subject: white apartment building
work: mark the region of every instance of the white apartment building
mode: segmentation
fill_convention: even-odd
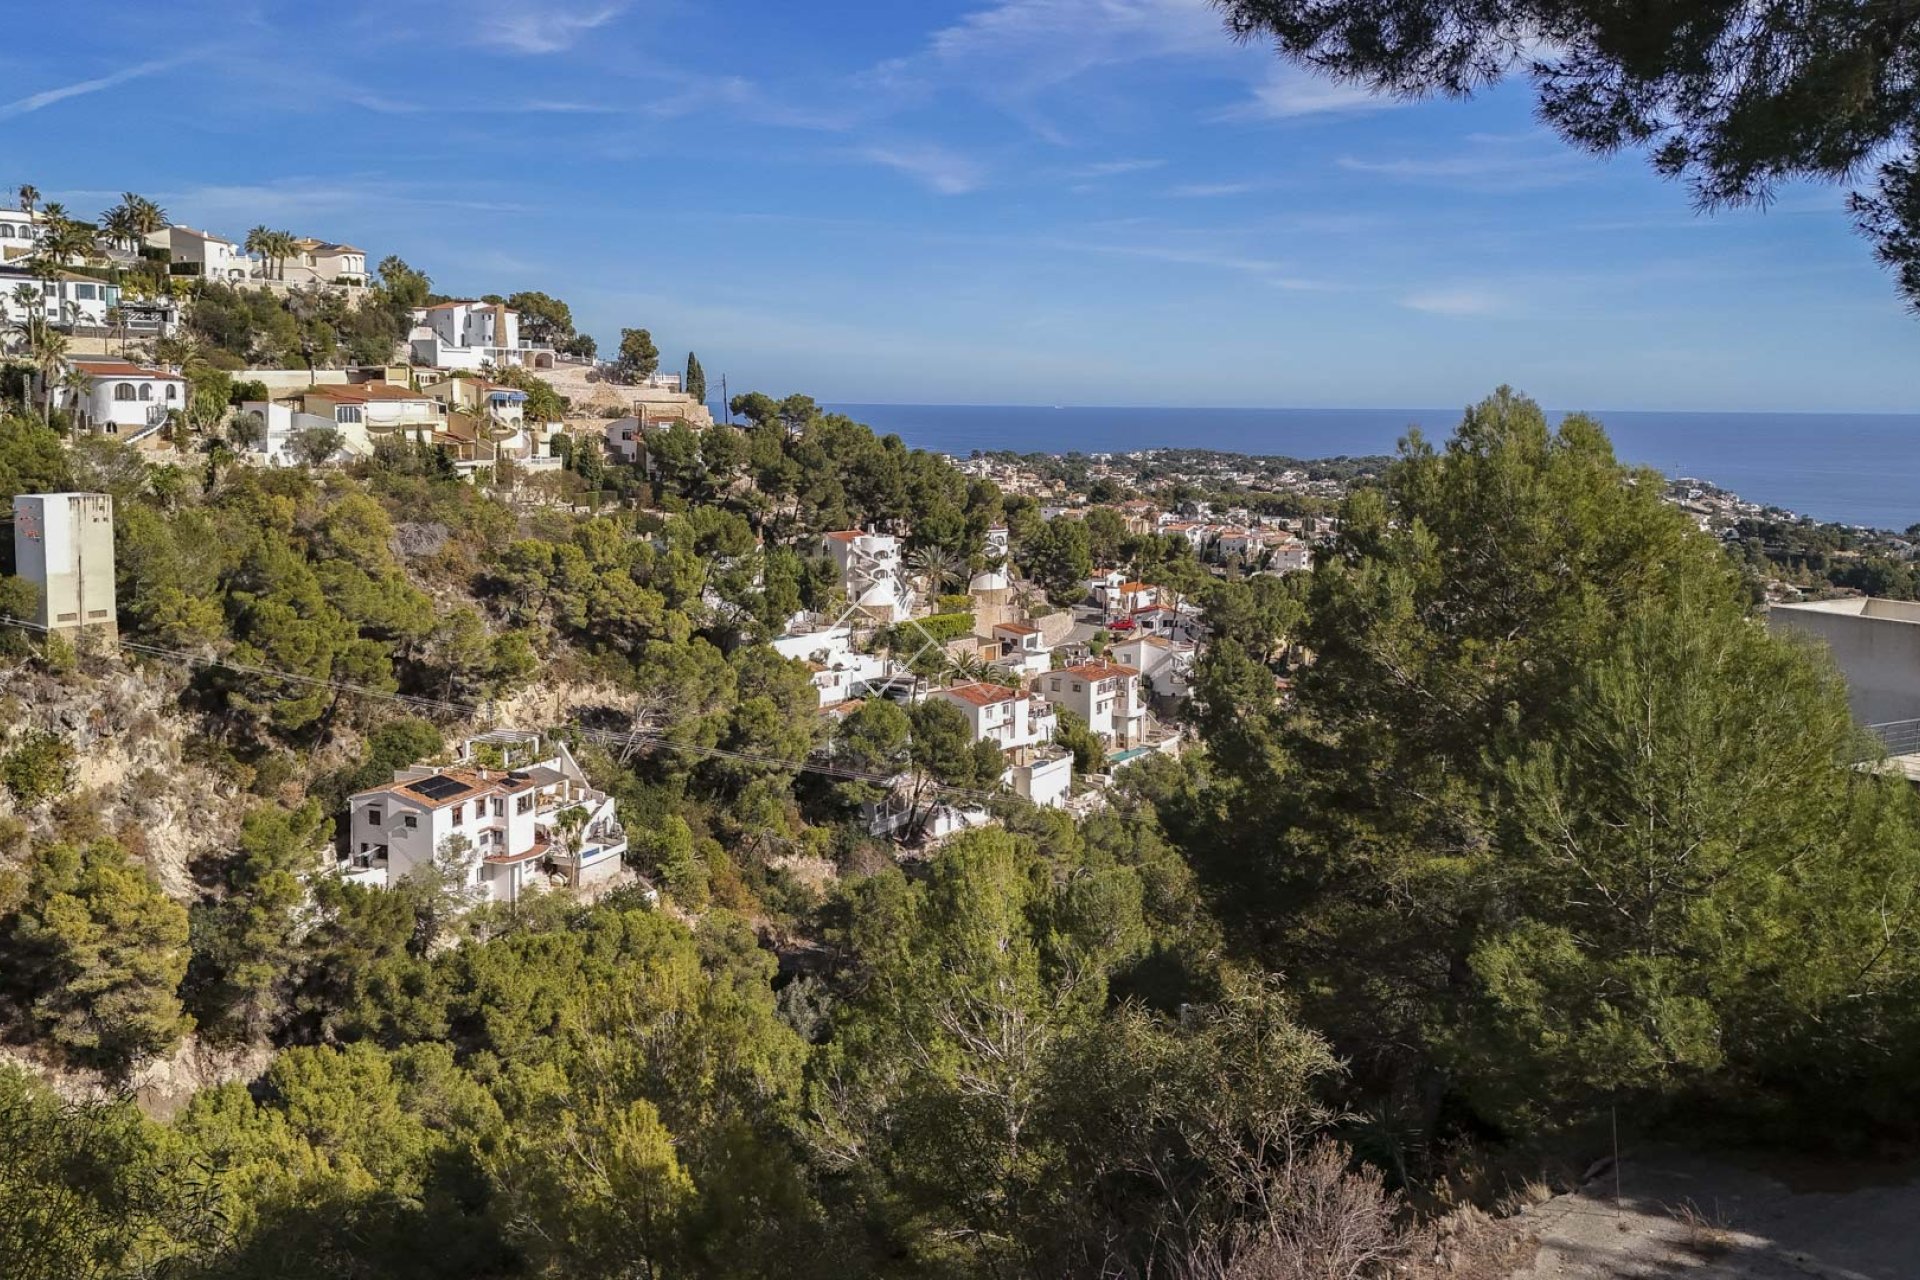
[[[1109,618],[1123,617],[1151,606],[1157,601],[1158,589],[1149,584],[1132,580],[1124,580],[1116,584],[1102,586],[1095,594],[1096,601],[1103,609]]]
[[[1311,548],[1305,543],[1287,536],[1284,540],[1271,544],[1267,570],[1277,573],[1303,572],[1312,569],[1313,561]]]
[[[471,413],[497,425],[518,428],[525,423],[525,407],[529,397],[527,391],[491,381],[483,377],[449,377],[425,383],[423,391],[451,409]]]
[[[810,632],[790,633],[773,639],[770,646],[784,657],[807,664],[823,711],[834,711],[843,704],[867,696],[872,685],[888,679],[894,670],[892,660],[882,655],[858,653],[854,650],[852,627],[840,626]]]
[[[78,327],[106,328],[108,321],[108,310],[120,306],[120,286],[91,277],[57,268],[33,271],[20,267],[0,267],[0,322],[21,323],[36,309],[53,328],[68,330]],[[22,299],[22,289],[33,291],[32,302]]]
[[[435,368],[477,370],[487,366],[502,367],[553,368],[555,356],[553,348],[521,341],[518,313],[502,304],[463,300],[442,303],[414,311],[415,327],[409,339],[414,364]]]
[[[184,378],[168,371],[136,365],[120,359],[81,357],[67,361],[68,370],[85,378],[85,387],[69,386],[64,376],[54,390],[53,404],[71,415],[75,430],[111,436],[128,443],[154,436],[167,422],[170,413],[184,408],[188,387]]]
[[[644,426],[638,417],[629,416],[609,421],[605,429],[605,436],[608,449],[623,462],[631,465],[639,462],[644,445]]]
[[[945,701],[966,715],[974,741],[991,741],[1002,749],[1006,762],[1001,781],[1018,795],[1044,807],[1064,807],[1070,790],[1072,774],[1072,753],[1054,744],[1058,717],[1050,703],[1027,692],[980,681],[930,691],[927,698]]]
[[[825,554],[834,561],[841,586],[850,600],[877,621],[887,624],[902,621],[911,616],[915,605],[915,594],[902,571],[898,539],[892,536],[848,530],[827,533],[823,540]]]
[[[1001,646],[1000,656],[992,664],[1021,679],[1043,673],[1051,668],[1051,651],[1040,628],[1021,622],[1002,622],[991,627],[991,638]]]
[[[365,251],[350,245],[331,243],[311,237],[301,237],[294,242],[295,256],[278,265],[277,272],[287,284],[341,284],[364,285],[368,279]]]
[[[1032,688],[1055,706],[1070,709],[1085,720],[1092,732],[1106,741],[1110,749],[1125,749],[1143,744],[1147,717],[1139,686],[1139,669],[1099,658],[1036,677]]]
[[[561,877],[573,887],[605,881],[619,872],[628,845],[611,797],[593,788],[563,743],[544,748],[539,734],[503,731],[478,736],[464,745],[457,765],[419,765],[396,771],[393,782],[351,796],[347,851],[339,869],[350,881],[385,888],[434,861],[435,855],[449,850],[457,836],[467,842],[467,886],[477,901],[513,902]]]
[[[18,575],[35,586],[39,593],[32,621],[45,629],[63,631],[91,626],[114,630],[117,625],[112,496],[105,493],[15,494],[12,505],[15,566]]]
[[[1159,636],[1178,641],[1198,643],[1205,639],[1207,632],[1205,622],[1194,607],[1179,609],[1163,604],[1155,604],[1129,615],[1132,636]]]
[[[967,718],[975,741],[991,741],[1006,751],[1050,742],[1055,735],[1057,717],[1050,704],[1021,690],[984,682],[971,682],[928,692],[928,698],[945,701],[959,709]]]
[[[193,275],[218,282],[237,283],[245,282],[259,273],[261,264],[238,244],[211,233],[180,225],[172,225],[152,234],[147,239],[148,245],[169,250],[174,274]],[[191,269],[182,271],[183,264]]]
[[[29,256],[33,253],[41,230],[36,219],[19,209],[0,209],[0,262],[6,262]]]
[[[1160,635],[1137,635],[1113,645],[1111,652],[1117,662],[1138,669],[1144,686],[1152,695],[1183,700],[1192,697],[1194,664],[1198,649],[1191,641],[1176,641]]]

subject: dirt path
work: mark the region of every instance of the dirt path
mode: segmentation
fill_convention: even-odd
[[[1704,1280],[1906,1280],[1920,1276],[1920,1167],[1783,1161],[1750,1164],[1659,1149],[1627,1158],[1620,1171],[1621,1206],[1614,1206],[1614,1176],[1609,1169],[1580,1191],[1539,1204],[1512,1224],[1536,1234],[1541,1246],[1530,1267],[1515,1273],[1512,1280],[1607,1280],[1683,1276]]]

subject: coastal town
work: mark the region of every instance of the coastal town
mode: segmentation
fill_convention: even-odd
[[[455,6],[93,3],[8,13],[0,209],[0,1280],[1907,1280],[1920,1236],[1920,539],[1911,325],[1920,311],[1920,26],[1914,5],[1625,6],[1590,0],[1464,6],[1348,0],[949,0],[928,5],[482,0]]]
[[[155,204],[130,193],[93,227],[28,192],[0,221],[6,350],[14,400],[59,427],[71,447],[127,451],[151,468],[303,470],[422,464],[530,510],[586,512],[653,507],[716,425],[696,356],[680,371],[662,372],[646,331],[626,331],[620,357],[602,361],[552,298],[442,298],[397,257],[370,271],[362,248],[263,228],[238,239],[168,222]],[[1386,459],[1324,464],[1157,451],[1089,458],[946,457],[935,464],[1003,494],[1005,518],[969,536],[967,553],[928,543],[910,519],[820,532],[797,548],[825,574],[820,604],[778,618],[763,643],[805,673],[821,728],[803,765],[863,775],[862,828],[921,857],[956,832],[996,824],[1009,802],[1085,815],[1100,808],[1116,774],[1144,758],[1181,752],[1195,677],[1211,633],[1204,598],[1212,582],[1285,584],[1335,535],[1346,483],[1375,476]],[[450,847],[467,854],[461,874],[475,901],[511,903],[551,885],[581,890],[660,874],[630,854],[606,792],[594,789],[562,741],[543,748],[533,726],[486,727],[444,761],[402,761],[392,779],[351,795],[339,821],[338,871],[354,884],[384,886],[441,866]],[[39,601],[25,622],[51,637],[113,637],[121,608],[112,597],[114,512],[106,494],[19,494],[13,499],[17,570]],[[841,727],[877,702],[907,710],[926,733],[954,732],[992,764],[941,780],[909,761],[850,760]],[[299,361],[261,362],[282,316],[302,326],[278,351]],[[475,761],[526,745],[521,765]],[[391,347],[378,346],[375,319],[391,322]],[[251,332],[222,331],[247,316]],[[717,428],[732,436],[730,405]]]

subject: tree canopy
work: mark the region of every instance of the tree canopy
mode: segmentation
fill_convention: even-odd
[[[1583,0],[1571,4],[1520,0],[1468,5],[1446,0],[1216,0],[1236,37],[1270,39],[1281,53],[1339,78],[1391,95],[1466,94],[1517,72],[1532,80],[1542,119],[1575,146],[1602,154],[1644,147],[1660,174],[1686,180],[1703,208],[1766,201],[1777,184],[1796,179],[1846,181],[1873,167],[1877,184],[1852,198],[1856,217],[1912,306],[1920,307],[1920,54],[1920,29],[1906,10],[1861,0],[1739,6],[1691,1],[1648,11]]]

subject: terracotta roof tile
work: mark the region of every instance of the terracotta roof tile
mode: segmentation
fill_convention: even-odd
[[[1105,660],[1094,660],[1065,668],[1066,672],[1088,680],[1099,680],[1116,677],[1140,675],[1137,668]]]
[[[974,682],[937,691],[978,707],[983,707],[1014,699],[1019,696],[1018,691],[1007,687],[983,682]]]

